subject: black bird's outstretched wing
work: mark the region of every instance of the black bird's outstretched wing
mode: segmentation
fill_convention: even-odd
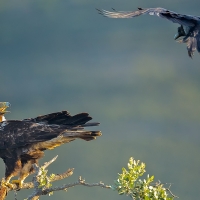
[[[154,15],[163,18],[165,18],[175,23],[178,23],[185,26],[195,26],[198,20],[199,22],[200,18],[195,16],[189,15],[178,14],[178,13],[162,8],[149,8],[145,9],[141,8],[137,8],[139,9],[135,11],[117,11],[114,9],[111,11],[97,9],[100,15],[101,14],[104,16],[111,18],[131,18],[139,16],[145,14]]]
[[[193,54],[196,49],[200,54],[200,17],[198,16],[187,15],[181,14],[162,8],[149,8],[145,9],[141,8],[137,8],[139,9],[135,11],[117,11],[114,9],[111,11],[97,9],[98,13],[106,17],[113,18],[131,18],[139,16],[145,14],[154,15],[172,21],[173,23],[177,23],[181,25],[178,29],[178,33],[175,35],[175,39],[176,39],[182,36],[185,37],[181,40],[178,41],[187,44],[188,55],[192,58]]]

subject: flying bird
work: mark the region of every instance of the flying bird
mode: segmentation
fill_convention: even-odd
[[[102,135],[100,131],[95,131],[85,130],[85,127],[92,126],[96,126],[100,124],[96,122],[88,122],[93,118],[87,113],[80,113],[73,116],[67,111],[62,111],[36,117],[37,118],[30,118],[22,120],[6,120],[4,115],[7,111],[5,110],[11,105],[6,102],[0,102],[0,120],[1,118],[0,127],[0,156],[3,160],[5,164],[6,168],[5,173],[5,179],[4,186],[12,188],[12,183],[18,184],[19,188],[21,187],[26,177],[34,171],[32,164],[38,163],[39,159],[44,156],[44,151],[53,149],[61,145],[72,141],[78,138],[88,141],[94,140],[97,137]],[[10,178],[19,175],[18,180],[14,180],[10,183]]]
[[[182,37],[178,42],[187,44],[188,55],[192,58],[193,55],[196,49],[200,54],[200,16],[196,16],[180,14],[163,8],[148,8],[144,9],[142,8],[138,8],[138,10],[134,11],[116,11],[114,8],[112,12],[109,12],[111,11],[97,9],[99,13],[100,14],[107,17],[112,18],[131,18],[139,16],[143,14],[155,15],[159,17],[164,18],[173,22],[173,23],[177,23],[181,25],[182,26],[178,27],[178,32],[174,37],[175,40],[181,37]]]

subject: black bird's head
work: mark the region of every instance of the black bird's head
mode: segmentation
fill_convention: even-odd
[[[185,30],[184,29],[182,25],[179,27],[178,28],[178,32],[179,33],[175,34],[174,38],[175,40],[179,38],[179,37],[186,36]]]

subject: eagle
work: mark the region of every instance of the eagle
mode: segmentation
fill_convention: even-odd
[[[192,58],[193,55],[196,49],[200,54],[200,16],[186,15],[177,13],[173,11],[167,10],[168,9],[157,7],[159,8],[138,8],[138,10],[134,11],[116,11],[114,8],[112,12],[109,12],[111,11],[97,9],[98,13],[106,17],[113,18],[131,18],[139,16],[143,14],[155,15],[156,16],[172,21],[173,23],[177,23],[181,25],[178,27],[178,31],[174,38],[176,41],[179,37],[178,43],[186,43],[187,45],[187,49],[189,57]]]
[[[85,127],[94,126],[100,125],[96,122],[88,122],[93,118],[87,113],[80,113],[73,116],[67,111],[63,111],[39,116],[35,118],[30,118],[22,120],[6,120],[4,115],[7,111],[5,110],[11,105],[7,102],[0,102],[0,156],[3,160],[5,164],[5,177],[4,186],[12,188],[13,187],[13,183],[18,184],[18,187],[21,188],[26,177],[30,174],[34,172],[33,165],[35,163],[37,164],[40,158],[44,157],[44,151],[53,149],[61,145],[72,141],[78,138],[88,141],[94,140],[97,137],[102,135],[100,131],[85,130]],[[12,180],[10,183],[10,179],[15,176],[19,176],[18,180]]]

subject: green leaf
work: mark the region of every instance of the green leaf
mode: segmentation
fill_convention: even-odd
[[[123,195],[124,194],[131,197],[132,199],[137,200],[173,200],[174,198],[170,196],[169,195],[166,191],[166,188],[164,188],[163,184],[152,183],[154,180],[154,176],[151,176],[148,174],[146,179],[140,179],[141,175],[142,177],[145,172],[145,163],[140,163],[139,159],[137,161],[132,158],[134,157],[131,157],[127,165],[129,169],[127,169],[123,167],[122,169],[122,173],[117,175],[119,176],[118,177],[117,181],[114,181],[114,185],[111,187],[113,190],[117,190],[119,195]]]

